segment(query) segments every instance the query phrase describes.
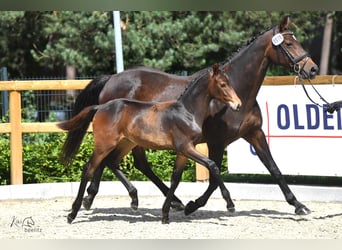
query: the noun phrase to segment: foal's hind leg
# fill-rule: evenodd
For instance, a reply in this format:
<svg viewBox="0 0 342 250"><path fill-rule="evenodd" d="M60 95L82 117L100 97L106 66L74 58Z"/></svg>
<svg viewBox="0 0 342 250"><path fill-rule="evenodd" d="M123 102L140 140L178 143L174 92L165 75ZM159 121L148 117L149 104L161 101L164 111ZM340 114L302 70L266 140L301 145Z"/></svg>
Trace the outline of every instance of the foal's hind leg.
<svg viewBox="0 0 342 250"><path fill-rule="evenodd" d="M77 196L75 200L72 205L72 209L71 214L70 212L67 217L67 221L70 225L77 215L78 212L81 206L82 200L82 198L84 194L88 179L88 170L90 162L89 162L84 165L82 172L80 184Z"/></svg>
<svg viewBox="0 0 342 250"><path fill-rule="evenodd" d="M156 185L164 195L165 196L167 196L169 189L154 173L151 168L147 160L144 148L137 146L132 150L135 166L138 169ZM184 206L180 199L179 199L175 196L173 196L171 202L171 207L175 209L176 210L184 210ZM185 161L184 165L187 162Z"/></svg>
<svg viewBox="0 0 342 250"><path fill-rule="evenodd" d="M88 210L89 210L98 191L102 174L103 174L104 167L107 165L112 171L119 180L123 183L127 190L131 198L132 199L131 204L132 209L136 210L138 207L138 199L137 190L133 185L119 169L117 163L118 151L114 150L104 159L98 169L95 171L94 176L87 190L88 194L88 196L84 197L83 202L83 206Z"/></svg>
<svg viewBox="0 0 342 250"><path fill-rule="evenodd" d="M103 161L95 172L90 184L87 190L88 195L87 196L83 198L83 207L87 210L89 210L91 207L96 195L97 195L98 192L101 179L105 165L104 161Z"/></svg>
<svg viewBox="0 0 342 250"><path fill-rule="evenodd" d="M72 205L72 209L71 213L68 214L67 219L68 223L70 223L75 219L80 208L82 203L82 199L85 191L88 180L93 176L94 172L99 165L103 158L102 155L99 155L95 153L93 153L93 154L88 162L84 166L82 170L81 180L77 196L75 200Z"/></svg>
<svg viewBox="0 0 342 250"><path fill-rule="evenodd" d="M78 193L76 198L74 202L73 201L72 210L70 214L69 212L67 219L68 223L70 223L75 219L78 212L82 204L82 200L86 187L88 180L93 177L94 173L99 166L103 159L112 151L115 144L115 143L114 139L112 145L108 144L103 144L105 145L97 146L95 143L94 150L94 151L88 163L83 167L82 171L81 180Z"/></svg>

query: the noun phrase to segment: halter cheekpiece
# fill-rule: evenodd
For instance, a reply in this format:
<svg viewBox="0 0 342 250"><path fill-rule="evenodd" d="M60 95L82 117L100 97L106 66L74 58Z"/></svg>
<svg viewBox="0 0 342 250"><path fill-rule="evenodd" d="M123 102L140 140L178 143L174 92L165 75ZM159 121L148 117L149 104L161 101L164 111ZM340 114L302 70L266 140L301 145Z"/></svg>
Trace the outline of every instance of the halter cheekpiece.
<svg viewBox="0 0 342 250"><path fill-rule="evenodd" d="M294 36L293 32L291 31L286 31L281 33L277 33L277 26L273 26L273 32L272 43L274 47L279 48L280 48L283 53L290 59L291 63L291 67L293 71L299 75L303 69L308 60L310 56L308 52L304 52L303 54L298 57L295 58L285 47L283 43L284 41L284 35L290 35ZM305 59L304 63L302 67L299 66L298 62L303 61L301 60ZM279 58L278 49L277 51L277 58L279 62Z"/></svg>

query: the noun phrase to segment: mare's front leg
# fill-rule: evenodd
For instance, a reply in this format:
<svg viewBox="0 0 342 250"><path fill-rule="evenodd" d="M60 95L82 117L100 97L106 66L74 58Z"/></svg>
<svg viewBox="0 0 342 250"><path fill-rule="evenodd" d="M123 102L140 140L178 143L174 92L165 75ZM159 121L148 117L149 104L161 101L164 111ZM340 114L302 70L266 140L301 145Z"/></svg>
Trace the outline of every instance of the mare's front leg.
<svg viewBox="0 0 342 250"><path fill-rule="evenodd" d="M258 129L249 134L244 137L245 140L251 144L252 144L257 154L260 159L277 182L280 188L284 195L287 202L295 207L295 213L299 215L305 215L311 213L311 212L307 207L297 200L295 196L292 192L287 184L285 179L281 173L274 160L269 149L265 136L264 132L260 129Z"/></svg>
<svg viewBox="0 0 342 250"><path fill-rule="evenodd" d="M154 183L160 190L164 195L165 196L167 196L169 189L154 173L151 168L147 160L145 150L144 148L137 146L132 151L135 167L140 171ZM173 196L171 203L171 207L176 210L184 210L184 206L180 199L179 199L175 196ZM186 160L185 163L183 164L186 164Z"/></svg>
<svg viewBox="0 0 342 250"><path fill-rule="evenodd" d="M215 179L212 175L210 175L209 180L209 185L205 193L194 201L190 201L186 206L184 210L186 216L196 211L199 208L205 206L209 198L216 189L218 186L218 184ZM221 168L221 165L225 148L223 144L212 144L208 143L209 154L209 158L215 161L215 162L219 169ZM227 205L227 207L228 211L233 212L235 211L235 207L230 197L229 198L229 205Z"/></svg>

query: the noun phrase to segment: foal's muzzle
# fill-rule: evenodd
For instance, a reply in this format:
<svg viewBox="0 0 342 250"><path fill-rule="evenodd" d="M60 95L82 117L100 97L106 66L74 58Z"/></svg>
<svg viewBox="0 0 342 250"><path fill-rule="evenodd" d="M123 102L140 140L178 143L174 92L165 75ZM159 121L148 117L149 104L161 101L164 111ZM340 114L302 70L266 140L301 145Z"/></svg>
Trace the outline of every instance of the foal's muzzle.
<svg viewBox="0 0 342 250"><path fill-rule="evenodd" d="M241 103L231 102L229 102L229 104L230 108L234 111L238 111L237 112L239 111L241 107Z"/></svg>

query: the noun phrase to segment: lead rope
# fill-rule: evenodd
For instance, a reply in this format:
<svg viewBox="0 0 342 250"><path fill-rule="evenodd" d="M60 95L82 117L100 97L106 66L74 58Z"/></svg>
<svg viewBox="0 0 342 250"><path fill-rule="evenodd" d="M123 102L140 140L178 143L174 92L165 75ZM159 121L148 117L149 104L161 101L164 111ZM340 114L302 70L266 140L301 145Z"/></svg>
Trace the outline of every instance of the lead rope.
<svg viewBox="0 0 342 250"><path fill-rule="evenodd" d="M342 105L342 100L331 103L330 103L323 98L323 97L318 91L312 84L310 80L308 80L311 86L320 98L326 105L325 107L322 105L314 101L313 100L308 93L306 87L305 87L303 79L298 72L298 76L299 80L308 99L314 104L320 107L324 107L324 111L327 112L329 112L331 114L335 111L337 111Z"/></svg>

